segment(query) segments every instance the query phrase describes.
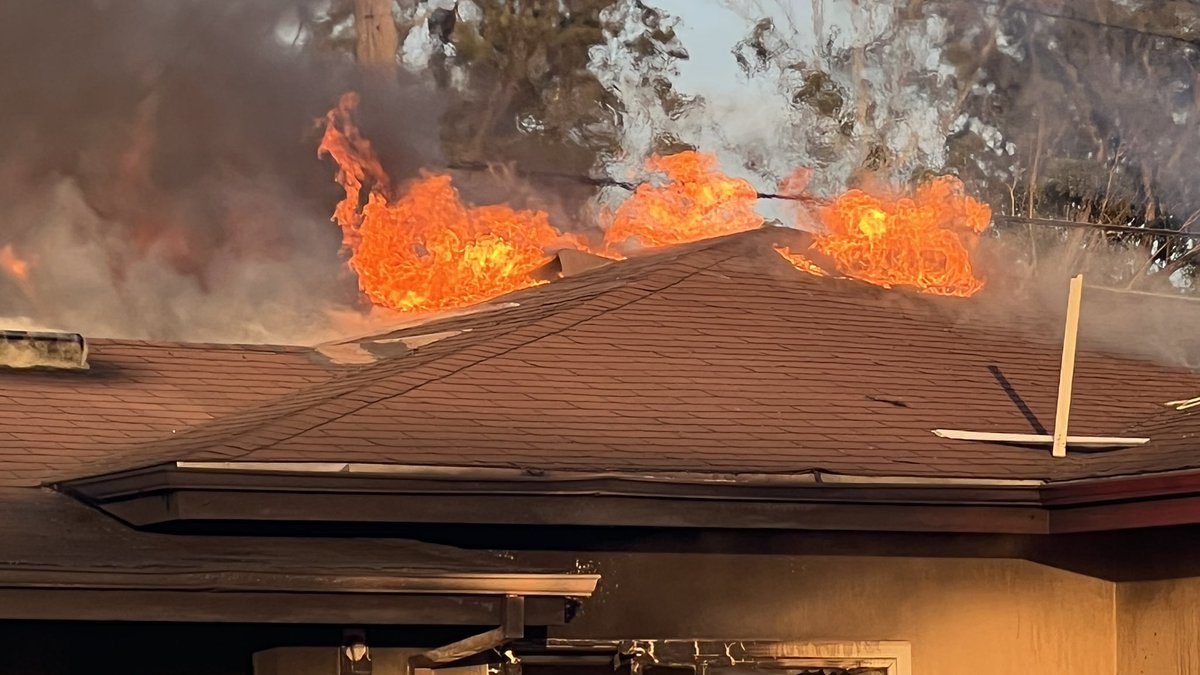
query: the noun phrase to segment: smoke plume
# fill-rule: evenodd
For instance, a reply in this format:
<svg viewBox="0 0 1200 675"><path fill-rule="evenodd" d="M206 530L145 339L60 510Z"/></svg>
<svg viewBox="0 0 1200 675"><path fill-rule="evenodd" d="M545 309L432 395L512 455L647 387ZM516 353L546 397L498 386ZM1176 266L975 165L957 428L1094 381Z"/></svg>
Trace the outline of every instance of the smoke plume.
<svg viewBox="0 0 1200 675"><path fill-rule="evenodd" d="M76 330L91 336L288 343L310 342L353 327L338 324L336 307L348 321L365 313L351 277L339 258L340 233L328 216L339 195L330 166L314 157L318 133L313 124L347 88L365 91L361 123L393 175L402 177L435 158L438 108L417 84L363 80L347 55L306 46L306 20L320 10L307 0L228 2L137 0L46 0L6 3L0 9L0 41L9 57L0 62L0 89L7 93L0 121L0 243L28 265L29 283L0 273L0 327Z"/></svg>

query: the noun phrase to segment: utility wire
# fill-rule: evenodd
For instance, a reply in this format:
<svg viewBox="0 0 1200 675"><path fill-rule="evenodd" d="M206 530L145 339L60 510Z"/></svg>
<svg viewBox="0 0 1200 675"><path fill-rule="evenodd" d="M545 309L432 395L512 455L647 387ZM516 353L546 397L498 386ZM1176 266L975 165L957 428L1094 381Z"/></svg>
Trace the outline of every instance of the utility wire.
<svg viewBox="0 0 1200 675"><path fill-rule="evenodd" d="M1061 228L1095 229L1099 230L1165 237L1190 238L1200 238L1200 233L1125 225L1095 223L1043 218L1034 218L1015 216L995 215L992 221L998 224L1020 224Z"/></svg>
<svg viewBox="0 0 1200 675"><path fill-rule="evenodd" d="M1075 14L1066 14L1048 10L1036 9L1023 4L1018 4L1005 0L933 0L941 3L964 1L997 8L1079 23L1096 27L1120 31L1133 34L1160 38L1200 47L1200 38L1193 38L1180 35L1120 24L1114 24Z"/></svg>
<svg viewBox="0 0 1200 675"><path fill-rule="evenodd" d="M1158 237L1179 238L1200 238L1200 233L1125 225L1094 223L1057 219L999 215L992 217L993 223L1007 225L1019 224L1043 227L1090 229ZM633 192L644 183L638 183L608 178L549 171L521 170L516 172L519 176L531 178L554 179L580 183L596 187L613 187ZM830 201L809 195L793 195L765 192L756 192L757 199L797 201L810 206L827 205ZM494 168L485 163L475 162L457 162L448 164L446 168L452 170L477 171L489 171Z"/></svg>

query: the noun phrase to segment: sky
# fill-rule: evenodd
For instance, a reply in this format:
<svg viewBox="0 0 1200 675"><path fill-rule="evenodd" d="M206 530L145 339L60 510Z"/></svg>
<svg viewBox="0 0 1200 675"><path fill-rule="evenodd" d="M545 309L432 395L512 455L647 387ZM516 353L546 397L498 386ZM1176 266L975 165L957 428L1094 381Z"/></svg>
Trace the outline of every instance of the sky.
<svg viewBox="0 0 1200 675"><path fill-rule="evenodd" d="M731 51L737 41L743 37L749 26L746 20L716 0L658 0L652 4L678 18L677 32L683 44L689 48L689 60L681 64L678 84L698 93L709 95L735 93L744 83L744 77L739 70Z"/></svg>

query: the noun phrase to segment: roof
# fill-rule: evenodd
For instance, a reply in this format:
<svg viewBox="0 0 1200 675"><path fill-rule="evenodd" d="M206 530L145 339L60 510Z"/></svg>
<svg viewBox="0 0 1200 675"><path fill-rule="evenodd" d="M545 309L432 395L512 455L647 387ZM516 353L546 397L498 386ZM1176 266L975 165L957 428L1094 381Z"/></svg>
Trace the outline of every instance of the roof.
<svg viewBox="0 0 1200 675"><path fill-rule="evenodd" d="M1141 447L1053 459L1047 450L936 438L934 427L1025 433L1052 426L1060 355L1059 320L1031 310L992 312L987 290L970 300L932 297L798 272L773 251L773 244L802 235L770 228L680 247L616 263L512 295L494 310L437 320L363 342L378 347L395 338L435 337L358 365L332 365L317 352L302 349L95 343L92 374L7 373L0 414L11 421L0 435L0 480L18 484L66 479L179 461L324 462L521 468L529 470L796 473L816 470L851 475L1065 480L1200 468L1190 441L1192 415L1164 409L1163 402L1197 395L1200 374L1105 352L1084 338L1077 360L1071 434L1121 435L1148 428L1153 442Z"/></svg>
<svg viewBox="0 0 1200 675"><path fill-rule="evenodd" d="M135 530L64 495L20 488L0 490L0 618L99 618L173 620L201 620L219 608L221 621L311 621L343 619L348 608L360 607L366 616L377 620L391 603L390 623L402 617L406 596L418 596L427 605L422 622L441 623L433 610L439 595L454 599L451 603L466 608L465 596L499 596L516 593L533 596L588 596L597 577L521 566L502 555L395 539L205 536L157 533ZM294 594L286 617L269 606L286 593ZM39 591L66 598L37 595L37 602L21 602L24 593ZM485 624L492 601L479 603ZM265 605L244 602L249 597L258 597ZM546 602L552 618L555 603ZM386 596L382 601L366 596Z"/></svg>
<svg viewBox="0 0 1200 675"><path fill-rule="evenodd" d="M152 442L330 379L338 369L313 357L309 349L293 347L162 343L99 339L90 341L89 371L15 370L0 374L0 486L37 485L54 476L74 472L88 463L116 454L140 443Z"/></svg>

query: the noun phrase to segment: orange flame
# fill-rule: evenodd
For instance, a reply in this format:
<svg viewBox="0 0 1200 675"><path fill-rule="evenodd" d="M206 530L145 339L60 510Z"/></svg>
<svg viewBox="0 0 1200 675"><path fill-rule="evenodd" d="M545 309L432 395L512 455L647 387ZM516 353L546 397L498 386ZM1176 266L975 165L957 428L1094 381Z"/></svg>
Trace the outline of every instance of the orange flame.
<svg viewBox="0 0 1200 675"><path fill-rule="evenodd" d="M361 291L376 305L400 311L442 310L463 307L540 283L531 274L547 260L546 251L555 246L587 249L578 238L563 234L550 225L547 213L498 205L478 207L463 203L447 175L424 174L397 192L366 138L360 134L352 118L358 96L348 92L326 116L319 156L330 155L339 167L336 179L346 192L332 216L342 229L344 249L350 252L348 264L357 274ZM965 195L962 183L944 176L918 187L912 196L880 196L853 189L818 210L825 232L814 236L813 249L832 259L839 273L885 287L910 286L931 294L971 296L984 285L973 273L969 251L990 222L990 208ZM758 195L749 183L719 173L714 156L690 151L647 159L647 168L666 177L660 184L642 184L608 219L604 245L609 254L627 245L664 246L685 243L761 227L763 219L753 211ZM810 204L816 200L802 195L811 173L804 169L786 178L780 193ZM784 248L775 249L801 271L826 277L829 273L803 255Z"/></svg>
<svg viewBox="0 0 1200 675"><path fill-rule="evenodd" d="M807 272L816 276L830 276L828 272L802 254L792 252L789 247L783 247L777 246L773 249L799 270Z"/></svg>
<svg viewBox="0 0 1200 675"><path fill-rule="evenodd" d="M27 282L29 273L29 263L17 256L11 244L6 244L0 248L0 271L15 281L22 282Z"/></svg>
<svg viewBox="0 0 1200 675"><path fill-rule="evenodd" d="M645 163L650 172L665 174L666 182L660 185L643 184L614 212L605 234L606 245L611 249L630 242L645 246L664 246L685 243L757 228L764 220L753 211L758 193L747 181L728 177L715 169L717 162L714 156L690 150L667 156L653 156Z"/></svg>
<svg viewBox="0 0 1200 675"><path fill-rule="evenodd" d="M856 190L847 191L819 212L826 232L814 236L813 248L831 258L842 274L884 287L909 286L929 294L968 297L982 289L984 282L975 276L969 254L980 234L989 226L991 215L989 207L964 194L962 182L947 175L918 186L912 197L883 197ZM812 272L809 264L795 264L800 270Z"/></svg>
<svg viewBox="0 0 1200 675"><path fill-rule="evenodd" d="M0 247L0 274L11 279L22 292L29 298L34 298L34 291L29 278L30 266L29 262L17 256L12 244L6 244Z"/></svg>
<svg viewBox="0 0 1200 675"><path fill-rule="evenodd" d="M555 245L572 246L577 243L551 226L546 212L517 210L505 205L476 207L462 203L448 176L427 174L409 184L403 193L392 199L390 180L368 142L359 133L351 117L359 99L352 93L344 95L336 108L329 112L318 156L330 155L339 166L337 180L345 190L345 198L337 205L333 219L342 227L344 247L352 253L348 264L357 273L360 289L373 303L399 311L443 310L466 306L540 283L530 274L547 261L546 249ZM362 205L362 190L369 185L366 203Z"/></svg>

